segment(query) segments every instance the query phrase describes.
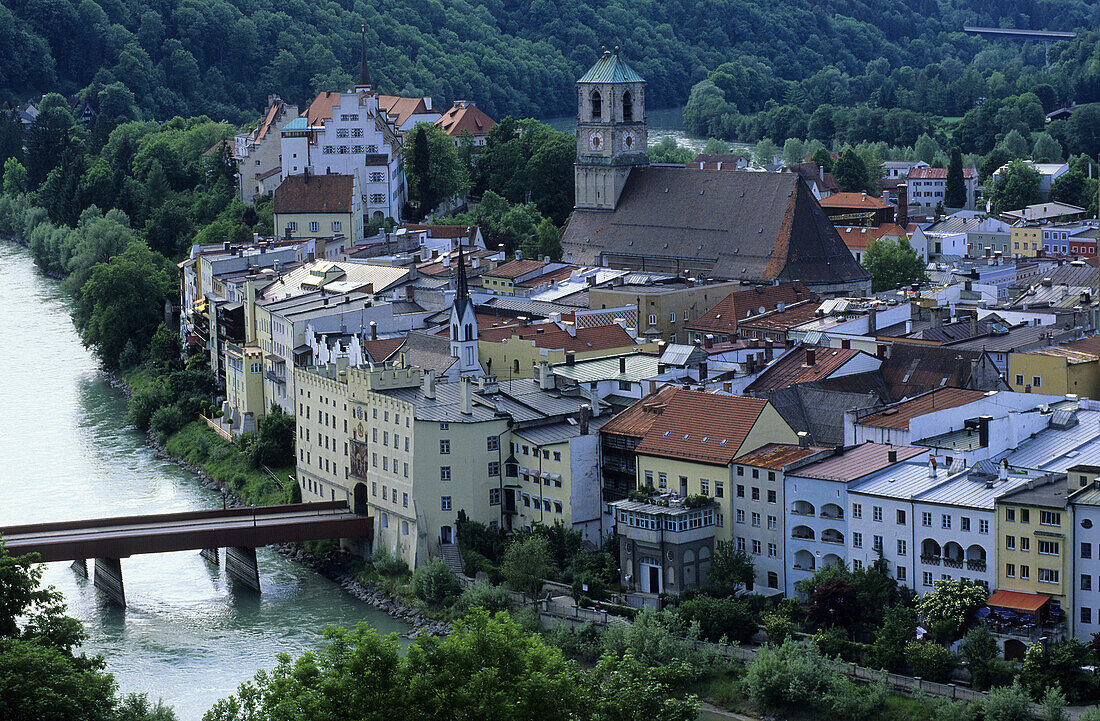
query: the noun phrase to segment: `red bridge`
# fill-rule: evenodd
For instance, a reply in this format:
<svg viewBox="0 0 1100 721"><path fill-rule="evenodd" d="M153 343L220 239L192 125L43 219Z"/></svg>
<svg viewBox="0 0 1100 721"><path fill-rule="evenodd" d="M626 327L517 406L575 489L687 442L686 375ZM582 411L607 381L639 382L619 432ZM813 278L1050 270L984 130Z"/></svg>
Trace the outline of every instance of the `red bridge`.
<svg viewBox="0 0 1100 721"><path fill-rule="evenodd" d="M74 561L73 567L88 577L86 559L95 558L94 585L104 591L117 603L125 605L120 559L134 555L199 549L205 558L218 564L218 548L226 547L226 569L230 576L256 590L260 590L255 548L270 544L344 538L371 538L373 531L372 518L350 512L345 501L329 502L148 515L12 526L0 530L8 550L14 555L36 553L43 562Z"/></svg>

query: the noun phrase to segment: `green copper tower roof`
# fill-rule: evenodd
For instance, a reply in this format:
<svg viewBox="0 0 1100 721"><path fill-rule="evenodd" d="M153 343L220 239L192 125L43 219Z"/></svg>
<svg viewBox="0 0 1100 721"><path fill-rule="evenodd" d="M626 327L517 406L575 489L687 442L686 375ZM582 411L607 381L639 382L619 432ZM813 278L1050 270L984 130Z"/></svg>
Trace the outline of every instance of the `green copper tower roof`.
<svg viewBox="0 0 1100 721"><path fill-rule="evenodd" d="M621 59L617 53L605 50L601 58L576 82L581 83L640 83L645 81Z"/></svg>

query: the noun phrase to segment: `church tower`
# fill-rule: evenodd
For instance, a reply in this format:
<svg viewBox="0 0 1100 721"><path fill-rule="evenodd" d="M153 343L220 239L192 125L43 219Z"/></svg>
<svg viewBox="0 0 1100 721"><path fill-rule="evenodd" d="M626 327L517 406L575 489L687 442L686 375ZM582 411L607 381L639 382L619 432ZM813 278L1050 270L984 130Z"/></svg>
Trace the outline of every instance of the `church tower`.
<svg viewBox="0 0 1100 721"><path fill-rule="evenodd" d="M616 49L615 53L605 50L598 62L578 81L577 160L575 166L575 208L589 210L614 210L632 167L648 165L645 105L645 81L620 58Z"/></svg>
<svg viewBox="0 0 1100 721"><path fill-rule="evenodd" d="M469 293L463 251L460 244L456 274L456 291L451 313L450 328L450 346L451 356L458 359L459 371L461 375L482 374L478 358L478 336L474 304Z"/></svg>

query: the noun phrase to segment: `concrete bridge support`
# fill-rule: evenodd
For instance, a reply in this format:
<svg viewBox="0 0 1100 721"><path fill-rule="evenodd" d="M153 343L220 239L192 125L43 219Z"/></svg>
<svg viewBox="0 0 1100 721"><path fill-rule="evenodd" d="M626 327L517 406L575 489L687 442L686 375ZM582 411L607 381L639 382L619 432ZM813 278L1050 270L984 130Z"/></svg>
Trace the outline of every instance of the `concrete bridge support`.
<svg viewBox="0 0 1100 721"><path fill-rule="evenodd" d="M207 561L215 565L219 565L219 548L210 548L200 550L200 556Z"/></svg>
<svg viewBox="0 0 1100 721"><path fill-rule="evenodd" d="M89 577L86 559L77 559L72 562L71 567L72 569L86 579Z"/></svg>
<svg viewBox="0 0 1100 721"><path fill-rule="evenodd" d="M259 593L260 587L255 547L234 546L226 548L226 570L229 576Z"/></svg>
<svg viewBox="0 0 1100 721"><path fill-rule="evenodd" d="M120 559L116 558L95 558L95 565L94 586L104 592L112 601L121 606L126 607L125 594Z"/></svg>

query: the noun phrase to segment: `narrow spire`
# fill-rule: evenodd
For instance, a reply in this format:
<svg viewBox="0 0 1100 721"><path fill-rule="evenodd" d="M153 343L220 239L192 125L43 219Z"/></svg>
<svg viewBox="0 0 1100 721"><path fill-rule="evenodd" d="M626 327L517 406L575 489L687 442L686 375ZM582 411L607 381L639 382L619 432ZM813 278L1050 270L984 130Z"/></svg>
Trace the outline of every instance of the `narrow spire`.
<svg viewBox="0 0 1100 721"><path fill-rule="evenodd" d="M365 37L365 23L361 28L361 63L359 81L357 86L362 87L371 87L370 76L367 61L367 57Z"/></svg>
<svg viewBox="0 0 1100 721"><path fill-rule="evenodd" d="M470 300L463 250L460 242L458 260L456 271L456 282L455 309L460 319L464 312L467 303L472 303L471 298Z"/></svg>

